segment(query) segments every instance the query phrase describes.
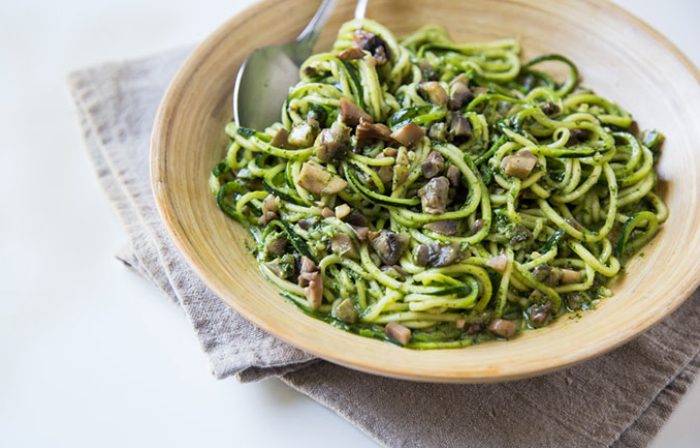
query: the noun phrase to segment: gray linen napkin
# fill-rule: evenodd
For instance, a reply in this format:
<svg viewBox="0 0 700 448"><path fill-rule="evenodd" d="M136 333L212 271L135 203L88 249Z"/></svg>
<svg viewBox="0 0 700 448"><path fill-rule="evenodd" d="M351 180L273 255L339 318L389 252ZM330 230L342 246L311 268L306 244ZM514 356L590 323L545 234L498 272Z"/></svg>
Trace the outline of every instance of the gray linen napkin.
<svg viewBox="0 0 700 448"><path fill-rule="evenodd" d="M127 231L130 243L117 256L164 291L183 308L211 363L213 372L219 378L234 376L241 381L251 381L278 374L283 381L349 420L381 444L388 446L425 447L471 446L476 447L542 446L551 447L636 447L646 445L661 426L700 369L700 300L697 293L669 318L626 345L602 357L563 371L534 379L491 385L447 385L416 383L373 376L317 360L259 330L218 300L189 268L170 241L156 211L148 177L149 133L158 104L167 84L189 51L180 50L150 58L82 70L69 75L69 84L77 106L87 146L99 178Z"/></svg>

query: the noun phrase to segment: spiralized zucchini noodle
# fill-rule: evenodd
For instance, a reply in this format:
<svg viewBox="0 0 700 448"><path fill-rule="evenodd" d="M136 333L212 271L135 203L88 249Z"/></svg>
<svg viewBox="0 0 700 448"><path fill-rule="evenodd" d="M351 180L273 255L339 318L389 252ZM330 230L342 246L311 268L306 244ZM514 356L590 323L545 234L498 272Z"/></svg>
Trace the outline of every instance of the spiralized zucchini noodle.
<svg viewBox="0 0 700 448"><path fill-rule="evenodd" d="M225 158L214 169L209 182L221 210L248 228L255 242L251 248L264 275L299 309L344 330L418 349L463 347L479 341L511 338L522 330L543 327L565 313L588 309L611 293L606 285L638 250L650 241L669 214L656 190L657 178L654 168L664 136L659 131L638 132L632 117L617 104L579 85L579 73L574 63L562 55L545 55L521 64L517 40L456 44L442 27L427 26L400 40L375 20L354 20L344 24L331 51L311 56L300 68L301 81L291 88L279 122L259 131L229 123L225 129L231 140ZM544 64L561 66L567 74L563 83L543 71Z"/></svg>

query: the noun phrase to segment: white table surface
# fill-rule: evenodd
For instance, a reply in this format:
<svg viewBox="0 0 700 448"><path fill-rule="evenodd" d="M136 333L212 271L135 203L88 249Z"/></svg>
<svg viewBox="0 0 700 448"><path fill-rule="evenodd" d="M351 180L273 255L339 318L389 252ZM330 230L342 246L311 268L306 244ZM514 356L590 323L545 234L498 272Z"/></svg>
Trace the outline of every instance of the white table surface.
<svg viewBox="0 0 700 448"><path fill-rule="evenodd" d="M3 0L0 4L0 205L0 416L0 445L9 447L38 446L102 447L191 446L270 446L277 442L293 446L326 447L330 439L336 448L374 445L366 436L329 411L274 379L248 385L214 379L182 312L151 285L123 267L112 256L126 239L96 180L86 154L65 83L65 74L72 69L101 62L145 55L200 40L224 20L252 2L231 0L67 0L61 1ZM652 23L700 65L700 2L689 0L643 1L617 0L622 5ZM696 447L697 416L700 411L700 385L694 385L652 444L656 447Z"/></svg>

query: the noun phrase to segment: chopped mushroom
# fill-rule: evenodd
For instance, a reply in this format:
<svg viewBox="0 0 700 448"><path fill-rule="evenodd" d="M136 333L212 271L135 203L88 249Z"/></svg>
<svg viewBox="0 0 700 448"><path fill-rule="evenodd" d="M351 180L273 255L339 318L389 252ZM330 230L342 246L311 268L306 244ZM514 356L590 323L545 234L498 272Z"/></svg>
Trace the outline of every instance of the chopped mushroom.
<svg viewBox="0 0 700 448"><path fill-rule="evenodd" d="M280 198L276 196L269 194L264 200L262 204L262 214L258 221L260 224L264 225L278 217L278 213L280 201Z"/></svg>
<svg viewBox="0 0 700 448"><path fill-rule="evenodd" d="M372 33L361 29L359 29L354 31L353 36L354 46L371 53L372 57L376 60L377 65L383 65L390 59L390 53L387 45L384 40Z"/></svg>
<svg viewBox="0 0 700 448"><path fill-rule="evenodd" d="M356 128L356 136L358 144L362 145L375 140L380 140L387 141L391 140L391 130L386 125L379 123L375 124L361 117L359 123Z"/></svg>
<svg viewBox="0 0 700 448"><path fill-rule="evenodd" d="M421 244L416 247L414 254L415 261L419 266L440 267L451 265L458 261L462 256L458 244L453 244L443 245L435 243L433 244Z"/></svg>
<svg viewBox="0 0 700 448"><path fill-rule="evenodd" d="M341 121L345 124L352 127L356 126L360 123L360 119L365 119L366 121L373 122L372 117L346 97L342 97L339 102Z"/></svg>
<svg viewBox="0 0 700 448"><path fill-rule="evenodd" d="M542 110L545 115L549 116L558 114L560 112L560 108L554 103L550 102L547 102L540 105L540 109Z"/></svg>
<svg viewBox="0 0 700 448"><path fill-rule="evenodd" d="M363 241L367 240L369 232L369 221L364 215L354 209L352 212L345 217L344 221L349 224L359 241Z"/></svg>
<svg viewBox="0 0 700 448"><path fill-rule="evenodd" d="M385 165L378 168L377 173L382 182L386 184L392 181L394 173L394 166L392 165Z"/></svg>
<svg viewBox="0 0 700 448"><path fill-rule="evenodd" d="M488 330L497 335L505 338L509 338L513 336L516 332L517 328L516 324L512 321L504 319L494 319L489 325Z"/></svg>
<svg viewBox="0 0 700 448"><path fill-rule="evenodd" d="M288 137L288 143L294 146L299 147L307 147L312 146L315 138L315 131L312 125L307 122L301 122L294 125Z"/></svg>
<svg viewBox="0 0 700 448"><path fill-rule="evenodd" d="M423 212L431 214L440 214L445 212L448 200L449 187L450 183L446 177L442 176L432 179L422 187L418 192L421 202Z"/></svg>
<svg viewBox="0 0 700 448"><path fill-rule="evenodd" d="M350 258L357 258L357 252L351 237L344 233L336 233L331 239L331 248L332 252L336 253L342 256L346 256Z"/></svg>
<svg viewBox="0 0 700 448"><path fill-rule="evenodd" d="M347 204L342 204L335 207L335 216L340 219L344 218L350 214L352 210L350 206Z"/></svg>
<svg viewBox="0 0 700 448"><path fill-rule="evenodd" d="M343 159L350 146L350 135L351 129L346 126L342 123L336 121L328 128L321 131L317 140L317 147L316 154L319 159L325 162Z"/></svg>
<svg viewBox="0 0 700 448"><path fill-rule="evenodd" d="M402 345L406 345L410 341L412 333L410 329L403 325L396 322L389 322L385 327L385 333L392 339Z"/></svg>
<svg viewBox="0 0 700 448"><path fill-rule="evenodd" d="M397 155L398 151L396 148L388 147L383 150L384 157L385 156L390 157L394 157Z"/></svg>
<svg viewBox="0 0 700 448"><path fill-rule="evenodd" d="M562 272L560 269L547 265L538 265L533 270L533 274L535 279L549 286L556 286L560 283L562 276Z"/></svg>
<svg viewBox="0 0 700 448"><path fill-rule="evenodd" d="M358 320L359 315L350 297L345 299L339 299L334 302L331 311L332 316L340 320L350 324L354 323Z"/></svg>
<svg viewBox="0 0 700 448"><path fill-rule="evenodd" d="M563 268L559 271L561 271L561 278L560 280L562 284L566 284L577 283L583 280L583 273L579 271L568 269Z"/></svg>
<svg viewBox="0 0 700 448"><path fill-rule="evenodd" d="M345 61L361 59L365 57L365 53L361 48L355 47L351 47L337 53L336 56L338 58Z"/></svg>
<svg viewBox="0 0 700 448"><path fill-rule="evenodd" d="M425 130L413 122L409 122L409 123L391 133L391 138L398 142L400 144L406 147L410 147L411 146L420 140L425 136Z"/></svg>
<svg viewBox="0 0 700 448"><path fill-rule="evenodd" d="M270 145L281 148L287 148L289 144L288 141L289 132L284 128L280 128L272 139Z"/></svg>
<svg viewBox="0 0 700 448"><path fill-rule="evenodd" d="M450 94L448 104L448 108L451 110L457 110L462 108L473 100L474 96L468 86L468 80L462 74L450 83Z"/></svg>
<svg viewBox="0 0 700 448"><path fill-rule="evenodd" d="M447 170L446 175L446 176L450 182L450 184L454 187L456 187L460 185L460 183L462 175L460 170L454 165L450 165Z"/></svg>
<svg viewBox="0 0 700 448"><path fill-rule="evenodd" d="M520 179L526 179L534 168L538 161L537 157L527 150L525 150L503 158L501 166L505 173L510 176L516 177Z"/></svg>
<svg viewBox="0 0 700 448"><path fill-rule="evenodd" d="M546 321L549 316L551 308L551 304L536 304L528 307L528 312L530 321L534 326L538 327L543 325Z"/></svg>
<svg viewBox="0 0 700 448"><path fill-rule="evenodd" d="M333 175L326 171L318 164L311 162L306 162L303 165L299 175L299 185L313 194L319 195L324 194L335 194L346 188L348 182L337 176Z"/></svg>
<svg viewBox="0 0 700 448"><path fill-rule="evenodd" d="M314 272L310 273L304 273L299 277L306 276L307 285L304 289L310 307L314 310L318 310L322 304L323 296L323 278L320 272Z"/></svg>
<svg viewBox="0 0 700 448"><path fill-rule="evenodd" d="M447 104L448 100L448 96L445 90L438 81L430 81L428 82L424 82L419 85L419 91L424 94L431 103L439 107L443 107Z"/></svg>
<svg viewBox="0 0 700 448"><path fill-rule="evenodd" d="M449 123L448 128L448 137L451 141L468 138L472 135L472 130L471 126L469 122L461 113L455 112L450 112L448 116Z"/></svg>
<svg viewBox="0 0 700 448"><path fill-rule="evenodd" d="M370 244L382 261L387 265L393 265L397 264L400 258L408 246L409 239L408 236L400 234L390 230L382 230L370 236Z"/></svg>
<svg viewBox="0 0 700 448"><path fill-rule="evenodd" d="M470 234L473 235L477 233L483 228L484 224L484 223L483 219L479 218L478 218L471 224L470 229Z"/></svg>
<svg viewBox="0 0 700 448"><path fill-rule="evenodd" d="M266 252L270 254L279 256L284 254L286 249L287 243L287 239L282 237L278 237L280 238L276 238L269 240L265 247Z"/></svg>
<svg viewBox="0 0 700 448"><path fill-rule="evenodd" d="M435 151L431 151L424 162L421 165L421 169L423 176L429 179L435 177L441 172L444 167L444 158L439 152Z"/></svg>
<svg viewBox="0 0 700 448"><path fill-rule="evenodd" d="M428 135L431 139L439 141L445 141L447 138L447 125L443 122L436 122L431 125L428 132Z"/></svg>
<svg viewBox="0 0 700 448"><path fill-rule="evenodd" d="M508 262L508 257L504 254L500 254L493 257L486 261L486 265L497 271L501 273L505 272Z"/></svg>
<svg viewBox="0 0 700 448"><path fill-rule="evenodd" d="M324 207L321 211L321 216L325 218L329 218L335 216L333 211L332 209L328 207Z"/></svg>
<svg viewBox="0 0 700 448"><path fill-rule="evenodd" d="M587 140L590 134L589 130L580 128L575 128L570 130L570 137L567 142L567 146L575 145L584 141Z"/></svg>
<svg viewBox="0 0 700 448"><path fill-rule="evenodd" d="M312 260L305 256L301 256L300 268L302 273L313 272L317 270L318 269L316 265Z"/></svg>
<svg viewBox="0 0 700 448"><path fill-rule="evenodd" d="M459 228L459 220L445 220L443 221L437 221L425 224L424 228L429 230L435 232L445 235L452 236L457 235Z"/></svg>

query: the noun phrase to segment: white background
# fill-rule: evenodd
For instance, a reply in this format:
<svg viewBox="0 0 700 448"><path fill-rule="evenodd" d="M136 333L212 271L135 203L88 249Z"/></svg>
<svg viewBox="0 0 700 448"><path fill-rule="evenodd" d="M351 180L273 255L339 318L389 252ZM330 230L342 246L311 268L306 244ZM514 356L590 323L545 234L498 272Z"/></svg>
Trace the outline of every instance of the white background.
<svg viewBox="0 0 700 448"><path fill-rule="evenodd" d="M0 373L0 445L9 447L38 446L60 447L239 446L280 444L311 447L373 446L368 438L326 409L274 380L248 385L214 379L183 314L155 288L123 267L112 256L126 239L91 170L65 83L65 74L71 69L111 60L142 56L201 40L218 25L252 1L218 0L71 0L55 1L1 0L0 5ZM622 5L653 24L700 65L700 2L679 0L653 1L617 0ZM694 385L651 446L658 447L697 447L697 416L700 412L700 385Z"/></svg>

